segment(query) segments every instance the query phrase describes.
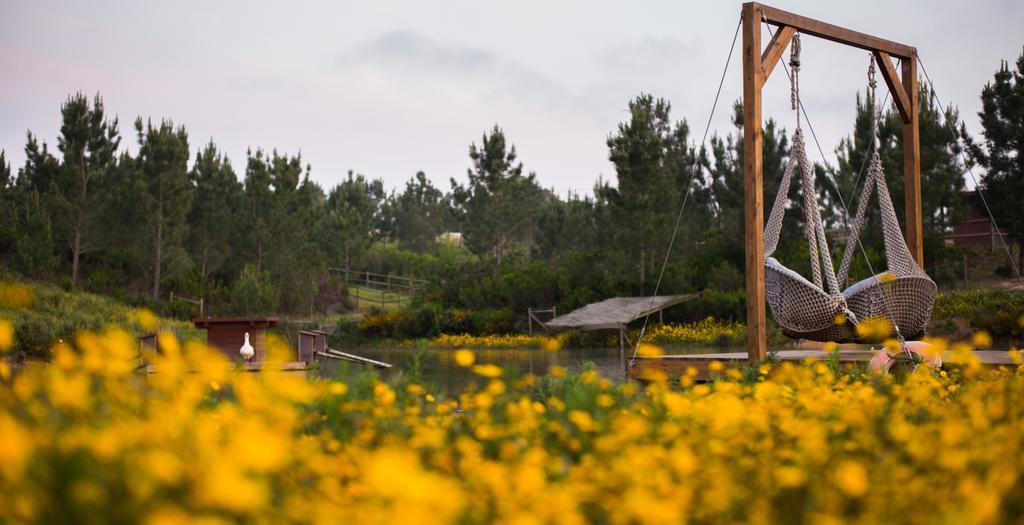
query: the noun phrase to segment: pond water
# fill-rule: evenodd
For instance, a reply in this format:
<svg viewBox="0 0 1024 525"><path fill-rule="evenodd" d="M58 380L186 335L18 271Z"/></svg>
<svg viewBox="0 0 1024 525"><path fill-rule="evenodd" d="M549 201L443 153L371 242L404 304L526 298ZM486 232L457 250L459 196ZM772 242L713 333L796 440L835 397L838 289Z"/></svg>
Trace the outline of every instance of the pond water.
<svg viewBox="0 0 1024 525"><path fill-rule="evenodd" d="M551 366L561 366L572 372L580 371L590 362L602 376L618 382L622 381L624 376L618 348L563 349L552 351L529 348L510 348L506 349L474 348L477 363L492 363L517 374L530 373L545 376ZM458 366L454 360L455 349L431 349L419 351L422 356L423 382L437 391L455 395L471 383L481 381L470 369ZM399 374L412 368L417 350L412 348L360 348L343 351L392 364L392 369L383 371L383 375ZM684 349L672 349L670 353L695 353L718 352L723 348L707 347L688 347ZM329 376L338 374L340 368L335 361L324 367L321 374ZM627 360L632 353L627 347Z"/></svg>

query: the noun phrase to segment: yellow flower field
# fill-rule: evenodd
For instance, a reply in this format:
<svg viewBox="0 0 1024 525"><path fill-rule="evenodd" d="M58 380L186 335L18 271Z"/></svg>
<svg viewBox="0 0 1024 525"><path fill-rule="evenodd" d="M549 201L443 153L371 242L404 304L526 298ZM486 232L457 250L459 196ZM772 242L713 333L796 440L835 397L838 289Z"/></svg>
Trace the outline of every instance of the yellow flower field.
<svg viewBox="0 0 1024 525"><path fill-rule="evenodd" d="M746 327L743 323L718 320L712 317L708 317L703 320L691 323L673 324L658 324L649 326L644 335L644 341L649 343L665 345L674 344L731 344L743 341L746 336Z"/></svg>
<svg viewBox="0 0 1024 525"><path fill-rule="evenodd" d="M710 384L659 381L643 389L632 383L617 385L593 372L511 377L499 368L464 355L459 363L479 375L477 385L451 399L437 395L408 377L383 382L369 373L326 382L273 371L250 373L233 370L217 353L161 335L165 356L149 356L158 371L146 377L138 375L135 339L116 330L78 336L74 346L55 347L51 365L32 364L17 372L0 368L0 522L280 523L790 523L1008 523L1024 521L1024 366L988 372L971 366L948 373L925 369L901 378L833 370L824 363L764 365L743 373L727 372Z"/></svg>
<svg viewBox="0 0 1024 525"><path fill-rule="evenodd" d="M445 348L461 348L465 347L476 348L527 348L556 349L561 347L568 335L567 333L561 333L553 337L538 335L515 334L493 335L447 334L439 335L430 340L429 346Z"/></svg>

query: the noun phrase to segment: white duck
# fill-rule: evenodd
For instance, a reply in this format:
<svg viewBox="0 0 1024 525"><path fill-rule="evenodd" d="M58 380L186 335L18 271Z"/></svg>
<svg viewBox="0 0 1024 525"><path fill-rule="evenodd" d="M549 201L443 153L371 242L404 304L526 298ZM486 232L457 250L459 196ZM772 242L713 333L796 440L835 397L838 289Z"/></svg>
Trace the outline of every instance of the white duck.
<svg viewBox="0 0 1024 525"><path fill-rule="evenodd" d="M250 361L255 354L255 350L253 346L251 346L249 339L249 334L247 331L244 335L244 343L241 347L239 352L240 354L246 362Z"/></svg>

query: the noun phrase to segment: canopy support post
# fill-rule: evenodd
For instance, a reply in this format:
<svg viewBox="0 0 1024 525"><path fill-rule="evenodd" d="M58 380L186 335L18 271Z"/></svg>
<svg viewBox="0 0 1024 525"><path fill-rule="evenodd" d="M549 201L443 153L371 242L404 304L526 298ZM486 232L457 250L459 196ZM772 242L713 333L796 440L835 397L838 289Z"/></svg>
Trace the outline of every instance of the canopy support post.
<svg viewBox="0 0 1024 525"><path fill-rule="evenodd" d="M620 362L624 375L624 379L628 379L628 370L626 366L625 353L625 328L620 326L619 331L620 360Z"/></svg>

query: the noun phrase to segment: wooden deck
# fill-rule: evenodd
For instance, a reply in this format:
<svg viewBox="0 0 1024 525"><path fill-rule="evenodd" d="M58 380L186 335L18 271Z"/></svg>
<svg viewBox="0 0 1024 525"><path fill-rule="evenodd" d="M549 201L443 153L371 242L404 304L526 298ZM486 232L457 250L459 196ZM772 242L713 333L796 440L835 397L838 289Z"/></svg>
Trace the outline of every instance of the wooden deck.
<svg viewBox="0 0 1024 525"><path fill-rule="evenodd" d="M627 369L628 378L639 380L643 379L645 370L659 370L667 373L671 376L683 376L689 367L696 371L695 379L699 381L708 379L708 365L714 361L720 362L728 368L741 368L749 362L747 352L724 352L718 353L682 354L653 357L637 357L635 365ZM780 350L775 355L776 359L783 361L799 362L809 358L825 361L830 357L822 349L803 349L801 350ZM1006 351L988 350L975 350L974 354L984 366L1015 366ZM866 364L874 354L870 349L839 349L839 359L841 363L855 363ZM943 354L943 363L954 365L959 361L948 351Z"/></svg>
<svg viewBox="0 0 1024 525"><path fill-rule="evenodd" d="M235 370L236 366L240 370L248 372L260 372L266 369L270 369L277 370L288 373L304 373L313 368L313 363L308 363L300 361L291 361L289 362L276 362L272 363L268 362L226 363L223 367L228 370ZM152 364L144 364L138 371L148 374L159 373L159 368ZM195 369L189 369L188 372L193 373L198 371Z"/></svg>

